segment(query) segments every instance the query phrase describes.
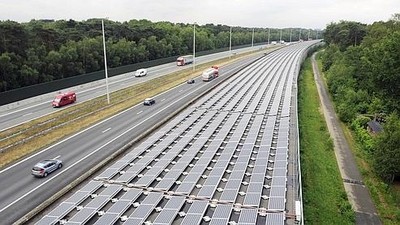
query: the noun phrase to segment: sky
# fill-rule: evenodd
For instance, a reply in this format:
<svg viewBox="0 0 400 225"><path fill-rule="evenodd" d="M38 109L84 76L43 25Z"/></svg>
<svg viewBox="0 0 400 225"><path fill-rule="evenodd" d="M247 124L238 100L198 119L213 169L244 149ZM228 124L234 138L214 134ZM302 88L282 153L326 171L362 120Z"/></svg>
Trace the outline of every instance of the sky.
<svg viewBox="0 0 400 225"><path fill-rule="evenodd" d="M324 29L328 24L342 20L353 21L369 24L378 21L387 21L396 13L400 13L400 0L62 0L0 0L0 21L9 20L20 22L28 22L33 19L42 19L67 20L71 19L79 21L95 18L107 18L111 20L123 22L133 19L146 19L154 22L161 21L167 21L175 23L196 23L202 25L209 23L233 26L261 28L284 28L295 27L310 29Z"/></svg>

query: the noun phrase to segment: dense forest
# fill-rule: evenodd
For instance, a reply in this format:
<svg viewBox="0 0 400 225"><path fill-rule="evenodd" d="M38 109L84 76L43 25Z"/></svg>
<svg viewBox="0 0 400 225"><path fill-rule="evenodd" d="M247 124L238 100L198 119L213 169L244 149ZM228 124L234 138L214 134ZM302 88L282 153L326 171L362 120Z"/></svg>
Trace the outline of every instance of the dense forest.
<svg viewBox="0 0 400 225"><path fill-rule="evenodd" d="M341 120L349 124L354 131L358 140L362 145L362 149L369 158L376 174L380 176L389 183L400 178L400 119L399 115L400 105L400 14L396 14L387 22L378 22L368 25L356 22L344 21L328 24L324 34L324 39L328 45L322 56L323 67L327 80L328 86L336 105L338 114ZM366 128L367 124L372 118L382 123L384 129L375 138L367 133Z"/></svg>
<svg viewBox="0 0 400 225"><path fill-rule="evenodd" d="M97 71L104 69L101 19L90 19L85 21L63 20L33 20L27 23L19 23L12 21L0 21L0 92L31 85ZM193 48L193 24L188 24L164 22L153 22L146 20L131 20L124 23L104 20L107 51L107 63L110 68L151 60L190 53ZM202 26L196 25L196 51L219 49L229 46L230 26L207 24ZM268 41L268 35L271 41L281 39L286 41L304 39L310 36L314 37L317 35L316 31L301 29L281 29L255 28L254 33L254 43L264 43ZM252 40L253 28L232 27L232 46L251 44Z"/></svg>

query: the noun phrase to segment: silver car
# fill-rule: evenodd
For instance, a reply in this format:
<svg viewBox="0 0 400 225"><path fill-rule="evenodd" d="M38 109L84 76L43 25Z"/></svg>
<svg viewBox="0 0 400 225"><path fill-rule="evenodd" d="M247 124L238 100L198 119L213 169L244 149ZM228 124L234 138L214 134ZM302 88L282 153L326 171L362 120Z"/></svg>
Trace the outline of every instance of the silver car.
<svg viewBox="0 0 400 225"><path fill-rule="evenodd" d="M62 167L62 161L57 159L50 159L48 160L44 160L36 164L32 169L32 175L36 176L37 177L47 177L47 175L56 170Z"/></svg>

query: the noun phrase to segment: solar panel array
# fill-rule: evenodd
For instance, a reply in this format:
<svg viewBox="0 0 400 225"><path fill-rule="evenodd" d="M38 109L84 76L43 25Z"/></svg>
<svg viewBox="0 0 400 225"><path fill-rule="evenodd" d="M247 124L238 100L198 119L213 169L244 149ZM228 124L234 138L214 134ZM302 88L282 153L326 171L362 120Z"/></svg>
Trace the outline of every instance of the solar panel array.
<svg viewBox="0 0 400 225"><path fill-rule="evenodd" d="M278 224L284 224L287 219L286 208L287 177L291 102L293 81L297 75L295 66L309 44L301 43L272 53L243 70L206 95L193 106L181 113L112 165L105 169L96 177L38 221L37 224L157 224L198 224L223 225Z"/></svg>

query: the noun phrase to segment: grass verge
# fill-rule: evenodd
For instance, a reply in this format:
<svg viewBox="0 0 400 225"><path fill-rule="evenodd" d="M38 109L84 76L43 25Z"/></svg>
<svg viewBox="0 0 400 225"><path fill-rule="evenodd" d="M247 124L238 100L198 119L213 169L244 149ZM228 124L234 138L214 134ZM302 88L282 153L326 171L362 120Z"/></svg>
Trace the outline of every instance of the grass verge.
<svg viewBox="0 0 400 225"><path fill-rule="evenodd" d="M368 189L376 207L380 218L383 224L388 225L395 225L400 224L400 182L395 183L391 185L384 182L378 177L375 174L372 170L371 166L371 162L368 155L363 151L361 146L356 142L355 135L349 127L342 123L342 128L344 132L347 141L355 157L357 165L362 175L364 182ZM322 63L321 59L317 56L317 60L319 68L322 68Z"/></svg>
<svg viewBox="0 0 400 225"><path fill-rule="evenodd" d="M306 224L328 224L354 224L355 220L355 215L348 201L336 160L333 144L331 139L323 116L320 109L320 102L313 75L310 59L306 59L299 78L299 121L300 139L301 159L303 184L304 215Z"/></svg>

